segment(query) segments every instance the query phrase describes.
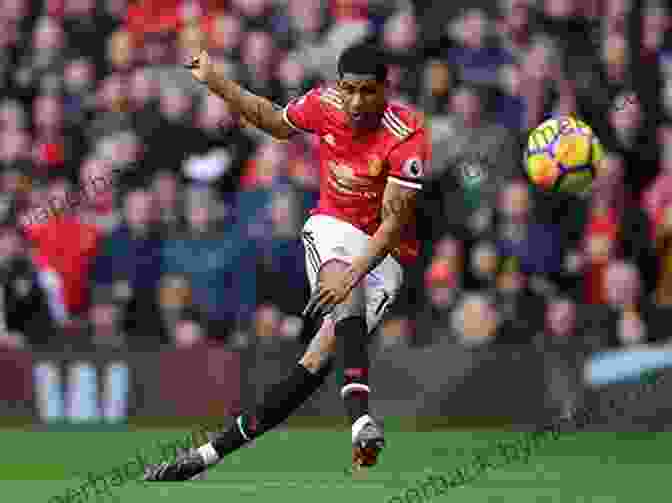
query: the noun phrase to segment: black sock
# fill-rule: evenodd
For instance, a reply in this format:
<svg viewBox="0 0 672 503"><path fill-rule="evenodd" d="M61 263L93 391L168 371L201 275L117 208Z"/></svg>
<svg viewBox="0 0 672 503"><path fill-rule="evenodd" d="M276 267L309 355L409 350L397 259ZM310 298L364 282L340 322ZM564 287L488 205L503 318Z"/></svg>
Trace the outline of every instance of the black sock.
<svg viewBox="0 0 672 503"><path fill-rule="evenodd" d="M319 330L323 324L324 318L315 319L311 317L304 317L302 327L300 333L298 337L299 342L308 345Z"/></svg>
<svg viewBox="0 0 672 503"><path fill-rule="evenodd" d="M351 317L335 323L335 334L341 351L344 380L341 392L345 406L352 423L362 416L369 413L369 393L368 378L369 364L366 320L362 317Z"/></svg>
<svg viewBox="0 0 672 503"><path fill-rule="evenodd" d="M254 438L259 436L278 425L283 421L303 403L323 384L331 369L330 362L319 373L313 374L300 364L295 367L290 375L283 380L271 386L265 395L264 400L255 409L252 413L243 413L236 418L236 424L218 436L212 443L215 450L220 458L238 449Z"/></svg>

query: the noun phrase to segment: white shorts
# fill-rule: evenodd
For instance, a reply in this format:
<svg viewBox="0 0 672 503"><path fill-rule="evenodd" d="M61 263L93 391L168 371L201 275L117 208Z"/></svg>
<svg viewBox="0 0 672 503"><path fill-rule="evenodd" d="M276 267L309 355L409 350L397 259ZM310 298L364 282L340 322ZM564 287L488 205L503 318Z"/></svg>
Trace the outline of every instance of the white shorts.
<svg viewBox="0 0 672 503"><path fill-rule="evenodd" d="M311 292L315 290L319 269L326 263L332 260L337 260L351 264L354 258L360 256L366 252L370 236L348 223L327 215L314 215L309 218L303 228L302 237L305 250L307 275L310 284ZM364 284L366 304L366 320L369 334L377 328L386 312L397 296L403 281L403 269L397 260L388 255L379 265L364 278Z"/></svg>

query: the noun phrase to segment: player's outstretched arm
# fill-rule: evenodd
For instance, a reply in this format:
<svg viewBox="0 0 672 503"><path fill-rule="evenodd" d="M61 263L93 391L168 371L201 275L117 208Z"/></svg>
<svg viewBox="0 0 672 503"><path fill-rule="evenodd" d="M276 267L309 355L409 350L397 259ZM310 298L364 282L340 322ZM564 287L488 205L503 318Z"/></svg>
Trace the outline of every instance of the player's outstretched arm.
<svg viewBox="0 0 672 503"><path fill-rule="evenodd" d="M254 94L244 89L238 84L220 74L211 61L206 51L202 51L198 56L194 57L190 63L186 65L195 79L207 85L209 90L223 99L232 107L233 111L239 113L250 123L279 140L286 140L297 132L284 120L282 108L263 97Z"/></svg>

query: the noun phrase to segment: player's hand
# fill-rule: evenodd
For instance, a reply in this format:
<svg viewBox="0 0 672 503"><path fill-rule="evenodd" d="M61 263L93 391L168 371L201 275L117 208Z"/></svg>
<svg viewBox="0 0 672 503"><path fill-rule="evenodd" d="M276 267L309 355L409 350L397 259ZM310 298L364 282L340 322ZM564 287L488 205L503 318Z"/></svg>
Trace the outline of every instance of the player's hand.
<svg viewBox="0 0 672 503"><path fill-rule="evenodd" d="M352 272L348 269L341 274L326 277L319 282L306 307L303 312L303 316L313 319L317 319L330 313L339 304L346 300L355 285L353 278Z"/></svg>
<svg viewBox="0 0 672 503"><path fill-rule="evenodd" d="M185 64L185 68L189 69L195 79L201 82L206 82L212 70L212 63L207 52L208 51L203 51L197 56L193 57L189 63Z"/></svg>

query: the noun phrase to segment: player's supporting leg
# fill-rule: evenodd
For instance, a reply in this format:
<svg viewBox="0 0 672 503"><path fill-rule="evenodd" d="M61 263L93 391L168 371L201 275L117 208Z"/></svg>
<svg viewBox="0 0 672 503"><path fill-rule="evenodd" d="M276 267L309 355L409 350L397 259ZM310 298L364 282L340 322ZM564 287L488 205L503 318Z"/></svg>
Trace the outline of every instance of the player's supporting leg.
<svg viewBox="0 0 672 503"><path fill-rule="evenodd" d="M331 315L334 325L337 353L344 380L340 393L352 424L353 464L357 467L375 465L378 455L384 444L383 431L369 414L369 396L370 390L368 382L369 365L368 346L369 341L366 317L366 298L364 285L361 284L354 288L346 301L336 306ZM320 276L335 274L339 275L350 265L339 260L332 260L322 266Z"/></svg>
<svg viewBox="0 0 672 503"><path fill-rule="evenodd" d="M335 350L335 341L333 325L330 321L326 320L313 338L302 358L287 377L269 388L263 400L249 412L239 415L231 428L221 433L213 440L171 462L165 462L149 467L144 476L145 481L184 481L196 478L210 466L217 464L223 457L233 452L281 423L304 402L323 384L331 369L332 355Z"/></svg>

